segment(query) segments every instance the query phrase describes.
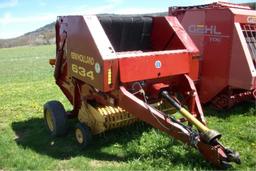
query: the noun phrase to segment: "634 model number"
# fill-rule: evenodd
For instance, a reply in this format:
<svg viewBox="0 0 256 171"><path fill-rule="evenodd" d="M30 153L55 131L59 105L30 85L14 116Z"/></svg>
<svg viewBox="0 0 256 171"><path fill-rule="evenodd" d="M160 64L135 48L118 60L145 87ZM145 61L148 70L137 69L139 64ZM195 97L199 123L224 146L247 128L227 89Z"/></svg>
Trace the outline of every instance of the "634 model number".
<svg viewBox="0 0 256 171"><path fill-rule="evenodd" d="M91 79L92 80L96 79L94 77L94 72L92 71L85 71L87 70L83 67L79 66L75 64L72 64L71 69L72 67L72 72L74 72L74 73L79 75L79 76L83 77L87 78L86 77Z"/></svg>

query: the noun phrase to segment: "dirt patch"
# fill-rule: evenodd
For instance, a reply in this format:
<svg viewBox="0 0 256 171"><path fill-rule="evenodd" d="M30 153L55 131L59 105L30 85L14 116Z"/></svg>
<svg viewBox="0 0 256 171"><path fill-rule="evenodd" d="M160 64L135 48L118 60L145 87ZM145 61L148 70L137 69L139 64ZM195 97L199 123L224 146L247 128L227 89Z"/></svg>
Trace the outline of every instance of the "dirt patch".
<svg viewBox="0 0 256 171"><path fill-rule="evenodd" d="M97 160L93 160L89 162L90 167L95 168L110 167L114 167L112 166L116 167L120 166L125 163L121 162L113 161L105 161Z"/></svg>

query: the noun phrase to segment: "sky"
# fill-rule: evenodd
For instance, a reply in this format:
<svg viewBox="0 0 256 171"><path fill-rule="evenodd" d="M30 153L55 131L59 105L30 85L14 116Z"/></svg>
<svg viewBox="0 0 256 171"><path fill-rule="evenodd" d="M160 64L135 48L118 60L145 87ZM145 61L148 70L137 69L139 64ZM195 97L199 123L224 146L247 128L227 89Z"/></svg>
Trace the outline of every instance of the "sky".
<svg viewBox="0 0 256 171"><path fill-rule="evenodd" d="M38 28L55 21L57 16L64 15L84 15L88 14L109 13L123 14L144 13L162 12L167 11L169 6L179 6L196 5L210 3L215 1L211 0L145 0L0 0L0 39L3 39L16 37L28 32L33 31ZM238 3L251 2L255 2L256 0L229 0L228 2Z"/></svg>

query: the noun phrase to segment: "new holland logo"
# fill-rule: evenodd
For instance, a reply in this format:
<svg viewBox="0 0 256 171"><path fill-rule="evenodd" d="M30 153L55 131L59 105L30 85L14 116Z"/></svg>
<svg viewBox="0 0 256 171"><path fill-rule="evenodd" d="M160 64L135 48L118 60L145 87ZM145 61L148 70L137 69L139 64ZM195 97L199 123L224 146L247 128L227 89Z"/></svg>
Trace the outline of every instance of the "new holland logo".
<svg viewBox="0 0 256 171"><path fill-rule="evenodd" d="M256 16L251 16L247 17L247 22L250 23L256 23Z"/></svg>

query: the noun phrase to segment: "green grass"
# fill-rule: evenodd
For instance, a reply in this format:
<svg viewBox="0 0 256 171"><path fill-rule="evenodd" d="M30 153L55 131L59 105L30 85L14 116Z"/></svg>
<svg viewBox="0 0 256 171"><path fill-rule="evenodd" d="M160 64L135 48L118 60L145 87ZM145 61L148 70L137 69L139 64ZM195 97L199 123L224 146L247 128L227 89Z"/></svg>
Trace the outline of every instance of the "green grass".
<svg viewBox="0 0 256 171"><path fill-rule="evenodd" d="M214 169L208 164L196 150L192 149L169 137L165 134L143 123L138 123L131 126L110 131L94 137L93 144L85 150L81 149L77 146L73 131L76 120L70 120L70 131L66 138L54 138L50 137L44 125L44 121L42 117L42 106L46 101L54 99L60 100L69 109L71 108L65 97L54 83L53 74L53 69L48 64L48 59L55 55L55 46L40 46L38 47L22 47L7 49L0 49L0 170L65 170L69 169L80 170L84 169L103 170L119 170L123 169L128 170L141 169L160 170L210 170ZM229 111L225 112L219 112L206 108L205 113L210 127L219 131L223 134L222 141L227 145L240 152L242 161L242 165L234 165L233 169L256 170L256 110L254 104L250 103L246 103L240 105Z"/></svg>

